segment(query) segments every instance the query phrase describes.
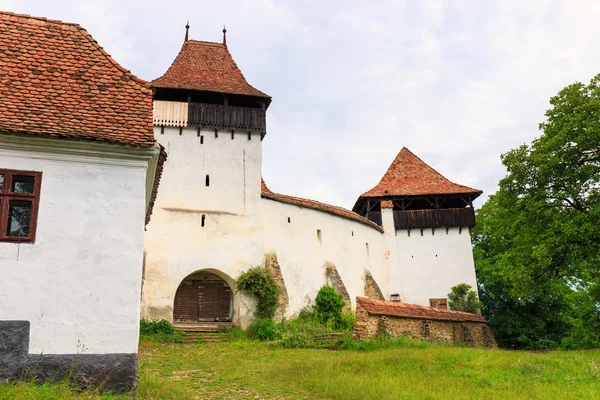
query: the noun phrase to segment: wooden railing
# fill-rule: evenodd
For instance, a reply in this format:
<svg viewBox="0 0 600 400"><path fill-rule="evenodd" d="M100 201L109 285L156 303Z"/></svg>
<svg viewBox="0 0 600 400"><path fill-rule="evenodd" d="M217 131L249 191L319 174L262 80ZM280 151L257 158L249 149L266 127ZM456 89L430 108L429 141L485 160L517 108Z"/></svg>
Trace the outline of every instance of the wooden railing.
<svg viewBox="0 0 600 400"><path fill-rule="evenodd" d="M429 228L450 227L473 227L475 224L475 215L473 207L467 208L436 209L428 210L393 211L395 229Z"/></svg>
<svg viewBox="0 0 600 400"><path fill-rule="evenodd" d="M266 133L266 110L262 109L211 104L199 103L190 103L166 101L154 100L154 114L153 119L155 125L164 126L175 126L179 127L198 126L202 128L232 130L236 131Z"/></svg>
<svg viewBox="0 0 600 400"><path fill-rule="evenodd" d="M266 133L266 111L262 109L198 103L189 103L189 109L188 124L191 125L209 128L238 130L246 132L253 132Z"/></svg>

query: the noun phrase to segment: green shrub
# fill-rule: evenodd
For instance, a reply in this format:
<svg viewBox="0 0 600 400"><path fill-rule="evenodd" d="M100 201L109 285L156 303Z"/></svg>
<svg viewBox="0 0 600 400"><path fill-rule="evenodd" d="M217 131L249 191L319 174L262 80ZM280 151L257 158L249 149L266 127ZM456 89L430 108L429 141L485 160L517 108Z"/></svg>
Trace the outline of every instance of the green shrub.
<svg viewBox="0 0 600 400"><path fill-rule="evenodd" d="M266 267L258 266L249 269L241 274L237 281L236 286L238 290L258 298L257 313L258 318L263 319L268 319L273 317L276 311L279 293L279 289L276 284L272 276L269 272Z"/></svg>
<svg viewBox="0 0 600 400"><path fill-rule="evenodd" d="M338 332L331 324L322 324L317 319L301 318L296 318L291 320L278 323L276 327L276 339L273 343L274 346L288 348L322 348L337 347L340 343L339 339L330 340L329 335Z"/></svg>
<svg viewBox="0 0 600 400"><path fill-rule="evenodd" d="M161 343L183 343L184 341L182 336L182 332L176 330L170 322L165 320L155 321L140 320L140 339L148 339L155 340Z"/></svg>
<svg viewBox="0 0 600 400"><path fill-rule="evenodd" d="M140 335L168 334L174 334L175 330L174 326L169 321L165 320L154 321L140 320Z"/></svg>
<svg viewBox="0 0 600 400"><path fill-rule="evenodd" d="M316 297L315 302L314 309L316 317L321 323L327 324L340 325L342 318L342 309L344 308L345 304L341 295L336 292L331 286L323 286L319 291Z"/></svg>
<svg viewBox="0 0 600 400"><path fill-rule="evenodd" d="M452 287L451 289L451 293L448 294L449 301L449 305L450 309L458 311L463 311L473 313L477 313L480 308L481 310L482 304L479 300L476 292L472 290L469 290L473 287L465 283L460 284Z"/></svg>
<svg viewBox="0 0 600 400"><path fill-rule="evenodd" d="M354 328L354 326L356 322L356 315L354 311L350 310L345 310L347 311L342 312L342 316L337 326L338 329L343 332L352 332Z"/></svg>
<svg viewBox="0 0 600 400"><path fill-rule="evenodd" d="M240 328L241 327L234 326L234 327L230 329L227 333L228 337L232 339L233 340L238 340L245 339L247 335L245 331Z"/></svg>
<svg viewBox="0 0 600 400"><path fill-rule="evenodd" d="M257 339L263 341L270 341L275 339L276 335L276 325L274 321L270 319L258 319L248 327L246 331L247 336L252 339Z"/></svg>

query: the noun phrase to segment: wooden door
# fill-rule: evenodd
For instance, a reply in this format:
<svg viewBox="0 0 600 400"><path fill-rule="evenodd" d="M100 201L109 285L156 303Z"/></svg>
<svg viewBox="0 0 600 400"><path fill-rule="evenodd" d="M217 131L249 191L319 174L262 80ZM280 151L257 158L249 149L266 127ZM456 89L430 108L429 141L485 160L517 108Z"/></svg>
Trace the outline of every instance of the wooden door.
<svg viewBox="0 0 600 400"><path fill-rule="evenodd" d="M199 321L213 322L220 321L222 322L231 320L231 291L227 284L221 280L208 280L200 282L198 286L199 292L199 312L198 317Z"/></svg>
<svg viewBox="0 0 600 400"><path fill-rule="evenodd" d="M199 304L198 300L199 296L199 289L196 281L188 280L184 280L178 288L175 296L173 316L173 321L184 322L198 322Z"/></svg>

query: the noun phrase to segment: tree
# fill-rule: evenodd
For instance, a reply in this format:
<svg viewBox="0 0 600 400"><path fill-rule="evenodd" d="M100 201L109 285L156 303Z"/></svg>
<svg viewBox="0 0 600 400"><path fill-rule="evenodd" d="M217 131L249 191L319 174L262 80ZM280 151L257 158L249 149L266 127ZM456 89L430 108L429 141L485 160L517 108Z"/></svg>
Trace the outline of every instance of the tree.
<svg viewBox="0 0 600 400"><path fill-rule="evenodd" d="M463 311L467 312L474 313L478 312L482 306L482 304L479 300L476 292L472 290L472 286L465 283L460 284L452 287L451 291L448 295L450 309L458 311Z"/></svg>
<svg viewBox="0 0 600 400"><path fill-rule="evenodd" d="M547 120L539 125L543 133L529 145L525 144L501 156L508 173L500 182L498 192L491 196L478 212L478 224L474 229L473 241L480 294L484 303L483 312L496 334L501 333L499 343L505 339L516 347L554 347L574 333L575 326L579 326L579 337L585 331L589 337L583 342L594 343L598 338L600 294L600 75L596 75L588 85L577 83L567 86L549 101L552 107L546 112Z"/></svg>

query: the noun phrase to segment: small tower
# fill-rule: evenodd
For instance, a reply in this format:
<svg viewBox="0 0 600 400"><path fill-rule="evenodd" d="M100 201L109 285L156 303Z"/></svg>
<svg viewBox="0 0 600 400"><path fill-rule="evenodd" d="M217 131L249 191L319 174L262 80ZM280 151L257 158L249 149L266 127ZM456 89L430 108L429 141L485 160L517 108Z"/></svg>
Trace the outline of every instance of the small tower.
<svg viewBox="0 0 600 400"><path fill-rule="evenodd" d="M479 190L453 183L428 165L404 146L377 185L360 196L352 210L384 227L386 234L395 236L395 260L389 271L391 294L398 294L403 302L437 306L443 304L451 287L464 282L476 288L475 272L470 239L470 228L475 225L475 215L472 201L483 193Z"/></svg>
<svg viewBox="0 0 600 400"><path fill-rule="evenodd" d="M189 39L189 22L186 26L185 40L179 53L164 75L152 81L155 137L167 150L169 157L161 184L163 189L157 200L172 208L188 209L217 210L238 214L252 212L252 204L260 198L261 141L266 133L266 110L272 100L269 96L248 83L233 59L226 44L226 31L224 27L222 42L208 42Z"/></svg>
<svg viewBox="0 0 600 400"><path fill-rule="evenodd" d="M262 224L260 219L262 140L266 133L266 114L271 98L248 83L234 61L227 47L224 28L222 42L207 42L190 39L188 23L184 42L179 53L164 75L152 81L154 136L168 154L155 203L153 216L145 235L144 283L142 301L143 318L197 323L201 322L240 323L251 314L241 300L241 294L234 290L233 278L250 265L259 265L264 259Z"/></svg>

